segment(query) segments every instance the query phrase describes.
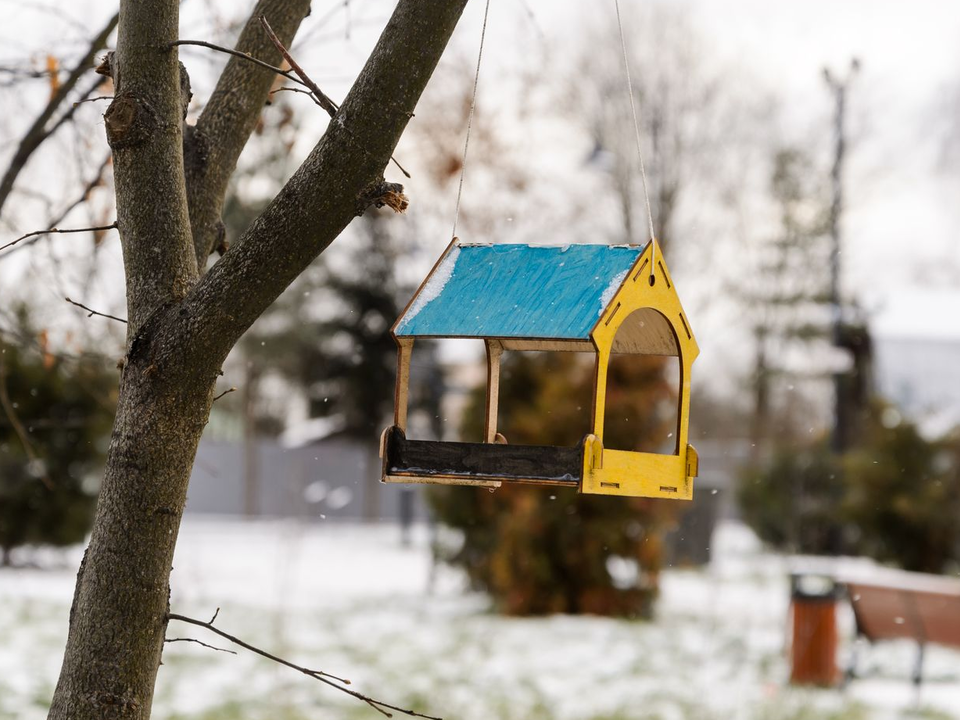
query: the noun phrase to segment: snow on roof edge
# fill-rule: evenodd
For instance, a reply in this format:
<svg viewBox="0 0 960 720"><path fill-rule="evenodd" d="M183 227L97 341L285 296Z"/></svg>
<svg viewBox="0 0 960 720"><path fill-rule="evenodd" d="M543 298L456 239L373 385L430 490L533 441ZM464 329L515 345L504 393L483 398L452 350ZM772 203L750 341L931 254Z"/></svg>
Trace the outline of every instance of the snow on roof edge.
<svg viewBox="0 0 960 720"><path fill-rule="evenodd" d="M428 277L426 282L417 294L413 302L403 315L395 330L395 334L400 334L426 306L430 302L439 296L451 278L462 246L458 244L452 247L450 251L432 273Z"/></svg>

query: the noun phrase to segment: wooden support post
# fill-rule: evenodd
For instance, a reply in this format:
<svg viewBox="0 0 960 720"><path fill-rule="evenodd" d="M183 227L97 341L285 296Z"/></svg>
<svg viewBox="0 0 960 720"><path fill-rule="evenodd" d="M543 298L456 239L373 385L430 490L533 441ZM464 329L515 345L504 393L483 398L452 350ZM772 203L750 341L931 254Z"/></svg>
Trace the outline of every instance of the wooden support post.
<svg viewBox="0 0 960 720"><path fill-rule="evenodd" d="M503 351L503 347L501 342L497 340L485 340L487 363L487 375L484 443L495 443L497 432L498 403L499 397L500 362Z"/></svg>
<svg viewBox="0 0 960 720"><path fill-rule="evenodd" d="M395 408L394 425L406 432L409 391L409 374L411 357L414 340L410 338L397 338L398 350L398 358L395 397Z"/></svg>
<svg viewBox="0 0 960 720"><path fill-rule="evenodd" d="M607 382L607 373L610 353L609 349L598 350L596 357L594 388L594 399L592 419L592 433L602 441L604 425L605 401Z"/></svg>
<svg viewBox="0 0 960 720"><path fill-rule="evenodd" d="M691 386L692 360L680 350L678 354L681 375L680 384L678 415L678 424L676 436L676 453L681 454L685 452L689 441L689 421Z"/></svg>

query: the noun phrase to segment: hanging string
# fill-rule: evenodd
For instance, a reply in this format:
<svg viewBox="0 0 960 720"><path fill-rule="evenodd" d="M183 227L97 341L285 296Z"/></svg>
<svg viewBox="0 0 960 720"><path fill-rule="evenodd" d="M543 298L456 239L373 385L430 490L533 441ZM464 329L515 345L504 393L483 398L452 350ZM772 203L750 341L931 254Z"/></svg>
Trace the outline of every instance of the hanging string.
<svg viewBox="0 0 960 720"><path fill-rule="evenodd" d="M654 281L655 255L656 247L653 243L655 239L654 225L641 146L641 135L630 71L625 38L621 15L619 0L614 0L624 65L627 89L634 122L637 153L639 161L644 199L647 213L648 225L651 242L651 255L650 272L651 286Z"/></svg>
<svg viewBox="0 0 960 720"><path fill-rule="evenodd" d="M461 171L459 181L452 235L455 239L457 231L467 158L470 136L476 105L479 77L490 3L490 0L486 0L479 50L467 127L461 165Z"/></svg>

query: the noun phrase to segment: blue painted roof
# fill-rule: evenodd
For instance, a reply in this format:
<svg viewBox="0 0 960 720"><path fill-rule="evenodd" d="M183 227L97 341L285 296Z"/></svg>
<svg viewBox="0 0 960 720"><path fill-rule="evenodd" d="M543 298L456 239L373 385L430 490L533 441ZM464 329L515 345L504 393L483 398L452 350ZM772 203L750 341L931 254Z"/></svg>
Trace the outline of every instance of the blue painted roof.
<svg viewBox="0 0 960 720"><path fill-rule="evenodd" d="M499 244L454 246L432 274L396 326L396 335L404 336L586 339L628 272L644 250L643 246L573 245L559 247Z"/></svg>

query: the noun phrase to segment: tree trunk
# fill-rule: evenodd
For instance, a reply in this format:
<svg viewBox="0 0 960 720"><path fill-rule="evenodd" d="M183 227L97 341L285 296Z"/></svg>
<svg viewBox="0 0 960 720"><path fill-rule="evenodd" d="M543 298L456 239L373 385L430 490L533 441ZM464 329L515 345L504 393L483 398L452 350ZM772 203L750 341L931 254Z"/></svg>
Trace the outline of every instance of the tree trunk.
<svg viewBox="0 0 960 720"><path fill-rule="evenodd" d="M228 352L259 315L333 240L352 219L377 200L384 185L383 171L460 17L466 0L400 0L377 45L337 115L306 161L255 223L205 275L199 264L209 251L206 228L192 233L188 207L204 174L193 172L192 192L187 192L183 158L181 73L172 44L177 38L179 0L121 0L117 53L111 65L117 92L104 120L114 159L118 225L123 249L128 308L128 350L122 374L117 414L91 540L79 570L64 661L49 715L50 720L148 719L166 626L173 555L195 452L211 407L215 382ZM204 114L211 113L204 142L230 145L217 161L232 166L265 100L269 82L237 74L230 93L212 96ZM292 36L300 0L260 0L255 11L274 17L283 8L292 13L284 25ZM201 153L192 163L208 161L215 155ZM210 207L220 207L223 198L212 198Z"/></svg>
<svg viewBox="0 0 960 720"><path fill-rule="evenodd" d="M169 600L169 580L178 530L195 453L211 405L215 374L208 377L177 377L161 359L147 351L129 359L122 375L118 408L92 537L81 565L71 615L67 649L49 718L58 719L148 718L163 644Z"/></svg>

